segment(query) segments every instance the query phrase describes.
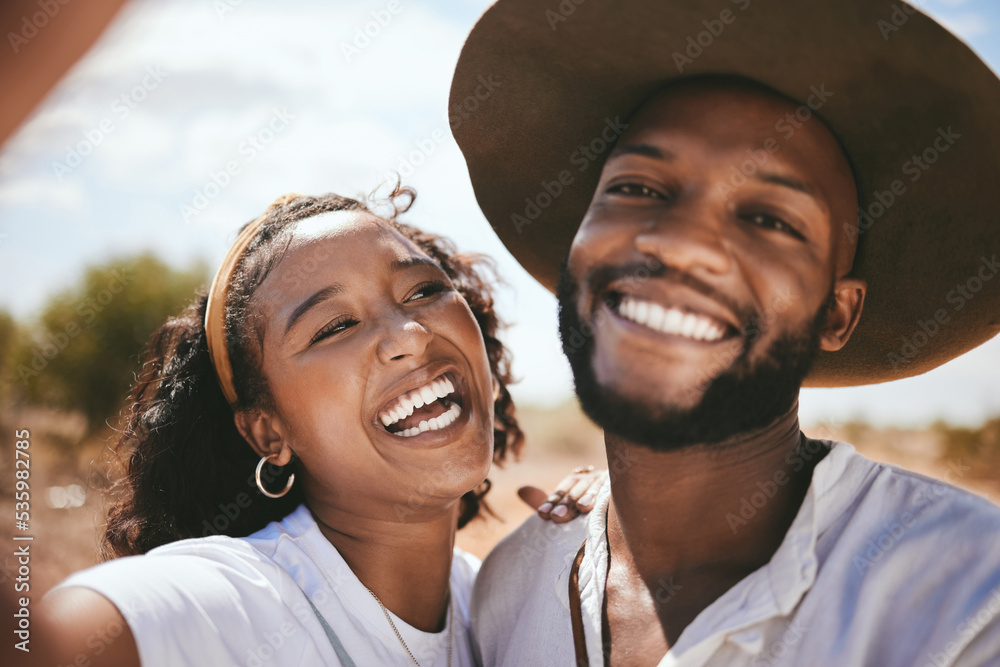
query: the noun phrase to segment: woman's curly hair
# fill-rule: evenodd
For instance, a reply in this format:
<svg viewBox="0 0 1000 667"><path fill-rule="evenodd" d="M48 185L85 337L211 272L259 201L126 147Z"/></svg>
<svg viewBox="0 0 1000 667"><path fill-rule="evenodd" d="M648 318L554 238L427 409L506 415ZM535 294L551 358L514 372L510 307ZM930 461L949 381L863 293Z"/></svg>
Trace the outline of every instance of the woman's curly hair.
<svg viewBox="0 0 1000 667"><path fill-rule="evenodd" d="M289 514L304 501L300 484L279 499L267 498L257 489L254 472L259 459L234 425L233 410L222 393L208 351L204 324L207 296L202 294L178 316L170 319L151 336L137 381L129 393L114 451L126 469L110 490L111 501L102 548L103 558L140 554L175 540L217 534L244 537ZM261 331L252 296L281 259L291 242L298 222L325 212L356 210L374 212L376 205L388 204L392 213L381 217L438 263L470 306L482 333L491 369L499 389L495 403L494 462L500 463L509 455L517 456L523 440L507 385L512 382L509 353L497 336L501 323L496 313L489 277L496 278L490 258L458 252L448 240L400 222L397 218L411 207L417 193L398 184L387 198L364 202L332 194L317 196L286 195L270 206L259 230L235 269L226 301L225 328L239 410L256 410L271 407L271 396L261 368ZM487 508L483 499L491 486L489 480L464 495L459 522L460 529ZM272 488L281 489L298 462L294 460L282 469L266 466L264 477ZM308 258L288 279L310 270Z"/></svg>

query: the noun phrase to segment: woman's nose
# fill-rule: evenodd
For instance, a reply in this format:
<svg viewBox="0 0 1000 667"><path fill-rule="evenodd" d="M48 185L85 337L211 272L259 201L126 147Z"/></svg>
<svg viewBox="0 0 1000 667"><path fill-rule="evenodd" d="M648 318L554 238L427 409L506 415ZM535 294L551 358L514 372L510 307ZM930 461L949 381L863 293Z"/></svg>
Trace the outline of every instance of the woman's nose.
<svg viewBox="0 0 1000 667"><path fill-rule="evenodd" d="M419 356L423 354L433 335L423 324L402 313L398 313L386 318L383 332L377 346L377 352L380 362L386 363L412 356Z"/></svg>

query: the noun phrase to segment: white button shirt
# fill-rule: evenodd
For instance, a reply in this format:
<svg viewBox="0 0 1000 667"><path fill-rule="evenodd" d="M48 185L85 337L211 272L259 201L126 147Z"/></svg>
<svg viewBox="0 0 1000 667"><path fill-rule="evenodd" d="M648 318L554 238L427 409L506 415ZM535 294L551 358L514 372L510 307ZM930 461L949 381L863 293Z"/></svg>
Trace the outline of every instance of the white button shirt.
<svg viewBox="0 0 1000 667"><path fill-rule="evenodd" d="M892 466L867 460L846 443L825 442L832 450L815 468L809 490L789 530L770 562L745 578L697 615L658 664L662 667L699 667L703 665L938 667L1000 664L1000 507L955 487ZM606 524L611 485L605 484L592 513L560 526L531 517L488 556L477 581L472 602L472 629L485 666L575 665L568 597L568 580L572 563L584 538L588 545L578 574L589 664L602 666L602 609L608 566ZM735 530L752 528L752 506L735 507L725 519ZM668 580L655 594L665 604L676 592Z"/></svg>

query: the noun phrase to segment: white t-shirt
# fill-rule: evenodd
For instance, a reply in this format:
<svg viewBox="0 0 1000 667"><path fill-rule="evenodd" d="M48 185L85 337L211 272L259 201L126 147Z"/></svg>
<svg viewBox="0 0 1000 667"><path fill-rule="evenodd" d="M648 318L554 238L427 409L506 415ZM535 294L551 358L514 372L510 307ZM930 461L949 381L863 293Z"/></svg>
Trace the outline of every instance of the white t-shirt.
<svg viewBox="0 0 1000 667"><path fill-rule="evenodd" d="M809 666L938 667L1000 665L1000 507L950 485L862 457L848 443L826 443L832 449L814 469L809 490L786 536L769 563L756 570L708 606L685 629L659 663L659 667L748 666L787 667ZM569 571L583 541L587 544L578 577L583 621L590 665L603 666L602 613L608 564L606 524L611 485L605 484L591 513L561 526L532 517L494 549L483 565L473 595L472 628L486 666L575 665L568 595ZM704 520L726 521L735 530L752 530L754 509L767 501L764 488L726 515ZM653 594L663 605L686 592L668 579Z"/></svg>
<svg viewBox="0 0 1000 667"><path fill-rule="evenodd" d="M322 532L304 504L286 517L245 538L215 536L179 541L152 550L146 554L109 561L70 576L60 587L81 586L95 590L113 602L125 618L135 638L143 667L212 666L276 667L342 665L326 633L305 596L316 606L356 665L413 665L386 619L381 608ZM468 627L471 590L480 564L477 558L455 548L450 580L454 620L453 666L474 665ZM420 632L390 612L393 621L416 660L423 666L448 664L449 625L439 633Z"/></svg>

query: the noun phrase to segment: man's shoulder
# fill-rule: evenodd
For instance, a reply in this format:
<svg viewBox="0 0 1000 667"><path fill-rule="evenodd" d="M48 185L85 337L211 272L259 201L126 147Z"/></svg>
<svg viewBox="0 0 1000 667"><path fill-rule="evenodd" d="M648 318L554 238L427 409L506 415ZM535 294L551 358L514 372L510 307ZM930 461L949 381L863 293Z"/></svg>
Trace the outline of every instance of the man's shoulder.
<svg viewBox="0 0 1000 667"><path fill-rule="evenodd" d="M537 515L532 515L498 544L484 561L477 582L477 590L498 587L508 589L513 587L530 589L534 585L533 578L556 573L566 565L568 556L570 563L586 537L590 515L582 515L565 524L558 524L540 519Z"/></svg>
<svg viewBox="0 0 1000 667"><path fill-rule="evenodd" d="M992 545L987 538L1000 535L1000 506L989 500L949 482L933 478L889 464L877 464L878 471L865 493L858 510L881 508L881 511L871 513L895 518L904 528L919 526L919 532L958 541ZM996 561L1000 564L1000 551L996 551ZM952 479L951 471L945 479Z"/></svg>
<svg viewBox="0 0 1000 667"><path fill-rule="evenodd" d="M856 642L867 643L871 664L890 664L889 654L899 655L901 641L923 655L945 655L954 658L979 636L996 647L1000 633L1000 506L949 483L884 463L872 463L864 469L865 482L845 502L847 509L818 536L820 570L811 605L818 618L836 618L829 610L839 605L850 610L851 623L839 629L845 633L853 632ZM871 635L866 641L858 638L859 627ZM835 636L838 630L827 628Z"/></svg>
<svg viewBox="0 0 1000 667"><path fill-rule="evenodd" d="M580 516L565 524L556 524L533 515L497 545L483 563L472 597L472 616L473 630L480 639L480 643L493 641L512 631L513 627L532 605L547 609L552 605L565 606L566 593L558 582L565 580L576 554L587 535L590 515Z"/></svg>
<svg viewBox="0 0 1000 667"><path fill-rule="evenodd" d="M584 515L564 524L557 524L532 516L497 545L483 563L474 588L471 618L473 636L485 664L518 664L520 660L510 652L529 650L514 638L532 637L534 641L546 636L551 648L562 639L558 632L552 638L550 626L563 613L568 619L568 574L575 556L587 536L592 515Z"/></svg>

